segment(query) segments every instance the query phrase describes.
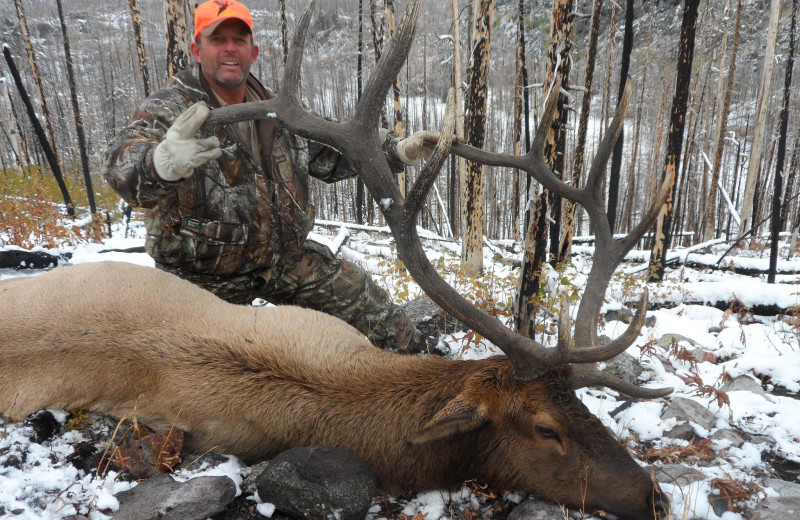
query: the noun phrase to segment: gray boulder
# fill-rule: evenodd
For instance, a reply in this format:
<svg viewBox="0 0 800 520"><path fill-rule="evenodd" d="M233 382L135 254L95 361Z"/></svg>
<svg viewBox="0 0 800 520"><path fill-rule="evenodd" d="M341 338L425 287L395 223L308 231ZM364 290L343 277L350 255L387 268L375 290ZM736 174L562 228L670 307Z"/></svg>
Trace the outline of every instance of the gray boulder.
<svg viewBox="0 0 800 520"><path fill-rule="evenodd" d="M704 406L693 400L680 397L674 397L671 402L662 415L662 419L674 418L685 421L690 421L706 429L712 429L716 423L716 416Z"/></svg>
<svg viewBox="0 0 800 520"><path fill-rule="evenodd" d="M295 517L315 519L335 517L339 520L363 520L374 498L378 493L376 484L369 468L365 462L343 449L319 446L290 449L271 460L262 473L256 477L256 485L260 500L274 504L277 510Z"/></svg>
<svg viewBox="0 0 800 520"><path fill-rule="evenodd" d="M797 520L800 515L800 497L772 497L764 500L749 514L749 520Z"/></svg>
<svg viewBox="0 0 800 520"><path fill-rule="evenodd" d="M210 476L193 478L183 483L176 482L169 474L161 474L144 481L132 489L116 494L121 507L113 516L113 520L204 520L225 510L235 497L236 487L233 481L227 477L214 477Z"/></svg>
<svg viewBox="0 0 800 520"><path fill-rule="evenodd" d="M774 478L770 478L764 483L764 487L771 487L782 497L800 497L800 484ZM800 516L800 511L798 511L798 516Z"/></svg>
<svg viewBox="0 0 800 520"><path fill-rule="evenodd" d="M715 432L711 436L712 441L730 441L732 447L741 447L744 443L746 439L733 430L722 429Z"/></svg>

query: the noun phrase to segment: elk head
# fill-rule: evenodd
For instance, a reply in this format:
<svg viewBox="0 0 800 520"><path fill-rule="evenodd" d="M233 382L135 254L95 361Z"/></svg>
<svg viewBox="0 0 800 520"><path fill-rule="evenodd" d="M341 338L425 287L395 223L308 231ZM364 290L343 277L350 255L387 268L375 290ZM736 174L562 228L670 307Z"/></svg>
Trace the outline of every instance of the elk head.
<svg viewBox="0 0 800 520"><path fill-rule="evenodd" d="M596 346L596 323L607 285L618 264L654 221L668 194L669 179L664 181L659 193L639 224L624 238L615 241L607 222L601 188L604 169L621 127L631 92L628 87L594 159L584 187L566 185L548 168L542 152L547 130L554 117L559 83L552 85L531 150L523 156L490 153L453 141L453 93L448 98L448 109L436 148L405 198L382 155L377 128L386 93L407 58L422 0L410 0L402 20L369 80L350 121L329 122L308 112L299 101L298 90L303 48L313 5L312 0L299 22L279 93L271 100L230 106L213 111L206 125L226 124L249 119L273 118L298 135L330 145L349 158L374 198L383 201L381 208L395 238L399 256L422 289L446 311L488 339L506 353L506 377L493 376L493 385L507 385L511 388L493 403L476 396L463 396L447 404L411 442L416 443L450 439L457 434L481 435L486 428L514 426L491 437L494 441L479 458L499 457L512 463L495 475L494 481L512 488L520 488L572 507L606 511L625 518L649 519L667 516L660 489L577 398L573 389L598 384L634 397L651 398L667 395L672 389L645 389L597 371L589 365L618 355L634 342L644 321L648 293L642 295L635 318L623 336L603 346ZM570 317L565 303L562 307L557 348L548 348L531 338L520 335L471 304L439 276L426 257L415 228L416 219L446 157L452 153L484 164L522 170L553 192L585 207L596 233L596 255L576 318L574 335L570 336Z"/></svg>

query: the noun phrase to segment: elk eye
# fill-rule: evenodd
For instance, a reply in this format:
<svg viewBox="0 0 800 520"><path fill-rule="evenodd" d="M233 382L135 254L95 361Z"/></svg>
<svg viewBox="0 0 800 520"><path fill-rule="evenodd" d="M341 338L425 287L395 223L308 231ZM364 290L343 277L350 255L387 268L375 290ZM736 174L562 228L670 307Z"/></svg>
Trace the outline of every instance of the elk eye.
<svg viewBox="0 0 800 520"><path fill-rule="evenodd" d="M546 439L552 439L561 442L561 440L557 432L552 428L545 426L536 425L535 430L537 434Z"/></svg>

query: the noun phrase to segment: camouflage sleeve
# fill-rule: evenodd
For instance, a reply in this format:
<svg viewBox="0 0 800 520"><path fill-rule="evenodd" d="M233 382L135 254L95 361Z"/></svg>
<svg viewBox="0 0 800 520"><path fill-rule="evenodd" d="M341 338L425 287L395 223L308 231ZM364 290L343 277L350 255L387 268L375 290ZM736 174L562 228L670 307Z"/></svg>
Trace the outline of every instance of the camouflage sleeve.
<svg viewBox="0 0 800 520"><path fill-rule="evenodd" d="M181 103L151 96L145 100L134 113L130 122L116 137L104 154L103 176L113 189L127 202L133 206L148 208L155 206L158 202L176 190L180 182L167 182L160 179L156 173L153 161L153 152L156 146L163 138L169 126L186 107Z"/></svg>
<svg viewBox="0 0 800 520"><path fill-rule="evenodd" d="M333 148L314 141L308 141L309 161L309 175L329 183L353 177L358 175L349 159ZM382 145L385 157L393 173L401 173L404 169L404 165L395 154L396 135L391 132Z"/></svg>

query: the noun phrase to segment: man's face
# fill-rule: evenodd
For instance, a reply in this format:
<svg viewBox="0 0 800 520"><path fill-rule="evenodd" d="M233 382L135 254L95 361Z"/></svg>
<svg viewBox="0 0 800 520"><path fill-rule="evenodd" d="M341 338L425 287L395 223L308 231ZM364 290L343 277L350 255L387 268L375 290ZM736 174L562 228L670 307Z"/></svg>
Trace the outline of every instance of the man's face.
<svg viewBox="0 0 800 520"><path fill-rule="evenodd" d="M245 82L252 64L258 55L258 47L253 44L252 36L246 24L240 20L230 19L221 23L210 36L199 35L197 41L191 44L191 53L201 66L203 73L211 83L222 89L235 89L239 87Z"/></svg>

